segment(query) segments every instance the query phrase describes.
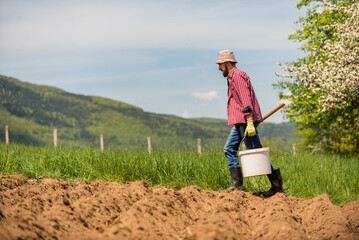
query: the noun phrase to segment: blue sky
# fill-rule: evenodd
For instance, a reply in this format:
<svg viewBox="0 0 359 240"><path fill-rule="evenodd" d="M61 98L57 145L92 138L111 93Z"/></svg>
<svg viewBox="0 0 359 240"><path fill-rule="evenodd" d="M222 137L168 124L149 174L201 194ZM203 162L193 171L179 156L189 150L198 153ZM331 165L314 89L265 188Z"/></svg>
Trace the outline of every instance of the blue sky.
<svg viewBox="0 0 359 240"><path fill-rule="evenodd" d="M145 111L191 118L196 117L226 118L226 82L215 63L219 50L232 49L239 63L237 67L247 72L250 77L260 103L263 115L278 105L277 90L273 89L272 84L279 80L274 73L281 71L276 63L296 60L303 54L298 50L299 44L287 39L289 34L294 33L297 27L294 23L303 13L296 8L297 0L238 0L234 1L156 0L149 1L101 0L0 0L0 74L14 77L27 82L58 87L72 93L101 96L121 101L141 107ZM277 113L265 121L272 122L280 122L284 121L281 113Z"/></svg>

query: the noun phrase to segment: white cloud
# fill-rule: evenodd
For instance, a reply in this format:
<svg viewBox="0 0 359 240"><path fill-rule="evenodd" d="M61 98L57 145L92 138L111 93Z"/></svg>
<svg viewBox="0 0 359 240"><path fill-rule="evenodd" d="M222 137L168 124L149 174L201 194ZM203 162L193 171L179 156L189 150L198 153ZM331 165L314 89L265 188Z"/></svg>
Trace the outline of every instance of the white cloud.
<svg viewBox="0 0 359 240"><path fill-rule="evenodd" d="M189 114L187 109L186 108L182 114L182 117L185 118L189 118Z"/></svg>
<svg viewBox="0 0 359 240"><path fill-rule="evenodd" d="M204 92L196 92L192 94L195 98L198 98L202 100L211 100L216 98L220 98L219 97L217 92L213 90L214 91Z"/></svg>

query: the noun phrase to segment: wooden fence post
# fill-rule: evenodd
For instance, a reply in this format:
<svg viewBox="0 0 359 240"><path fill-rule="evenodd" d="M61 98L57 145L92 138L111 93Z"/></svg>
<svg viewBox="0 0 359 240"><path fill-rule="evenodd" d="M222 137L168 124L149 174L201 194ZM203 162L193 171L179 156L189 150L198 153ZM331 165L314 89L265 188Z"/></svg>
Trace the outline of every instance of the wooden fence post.
<svg viewBox="0 0 359 240"><path fill-rule="evenodd" d="M6 144L9 144L9 130L8 126L5 126L5 140Z"/></svg>
<svg viewBox="0 0 359 240"><path fill-rule="evenodd" d="M148 149L148 151L150 154L152 149L151 144L151 137L147 137Z"/></svg>
<svg viewBox="0 0 359 240"><path fill-rule="evenodd" d="M101 133L100 138L100 146L102 152L104 149L104 145L103 136Z"/></svg>
<svg viewBox="0 0 359 240"><path fill-rule="evenodd" d="M55 129L54 128L53 133L54 146L56 149L57 145L57 129Z"/></svg>
<svg viewBox="0 0 359 240"><path fill-rule="evenodd" d="M292 144L292 147L293 155L296 155L296 144Z"/></svg>
<svg viewBox="0 0 359 240"><path fill-rule="evenodd" d="M201 147L201 140L199 137L197 140L197 145L198 153L201 154L202 154Z"/></svg>

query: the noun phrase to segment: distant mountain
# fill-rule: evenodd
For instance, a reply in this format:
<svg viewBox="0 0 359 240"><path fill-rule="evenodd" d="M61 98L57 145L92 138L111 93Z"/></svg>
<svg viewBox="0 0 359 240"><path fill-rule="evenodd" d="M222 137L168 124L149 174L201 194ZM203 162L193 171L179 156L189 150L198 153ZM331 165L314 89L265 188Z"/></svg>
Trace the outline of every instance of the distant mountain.
<svg viewBox="0 0 359 240"><path fill-rule="evenodd" d="M60 145L68 146L99 145L99 135L104 134L105 147L127 147L147 144L147 136L151 137L153 147L171 146L180 147L194 147L197 138L201 138L204 145L224 145L230 130L226 120L205 118L187 119L170 115L150 113L130 104L101 97L80 95L69 93L57 88L27 83L10 77L0 75L0 126L9 126L10 132L10 140L19 143L35 145L52 145L53 132L54 128L58 129L58 137ZM262 123L260 127L261 136L270 140L283 139L292 141L296 140L293 126L285 124ZM0 140L4 142L4 135L0 134Z"/></svg>

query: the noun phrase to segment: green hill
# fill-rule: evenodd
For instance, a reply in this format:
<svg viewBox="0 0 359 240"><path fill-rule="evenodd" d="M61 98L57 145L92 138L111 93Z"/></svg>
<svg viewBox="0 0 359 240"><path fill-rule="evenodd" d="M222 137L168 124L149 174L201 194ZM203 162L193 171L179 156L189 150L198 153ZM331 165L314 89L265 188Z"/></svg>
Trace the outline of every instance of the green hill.
<svg viewBox="0 0 359 240"><path fill-rule="evenodd" d="M170 115L149 113L135 106L122 102L100 97L80 95L69 93L57 88L32 84L9 77L0 75L0 126L9 126L10 132L10 141L19 143L35 145L52 145L53 129L58 129L58 139L60 145L68 146L99 145L99 135L104 134L105 148L147 145L147 136L151 137L153 147L171 146L182 147L194 147L197 138L202 138L203 145L224 144L230 129L225 120L204 118L192 119L186 119ZM266 139L291 141L295 140L293 125L262 123L261 128L262 136ZM4 134L0 134L0 140L4 142Z"/></svg>

